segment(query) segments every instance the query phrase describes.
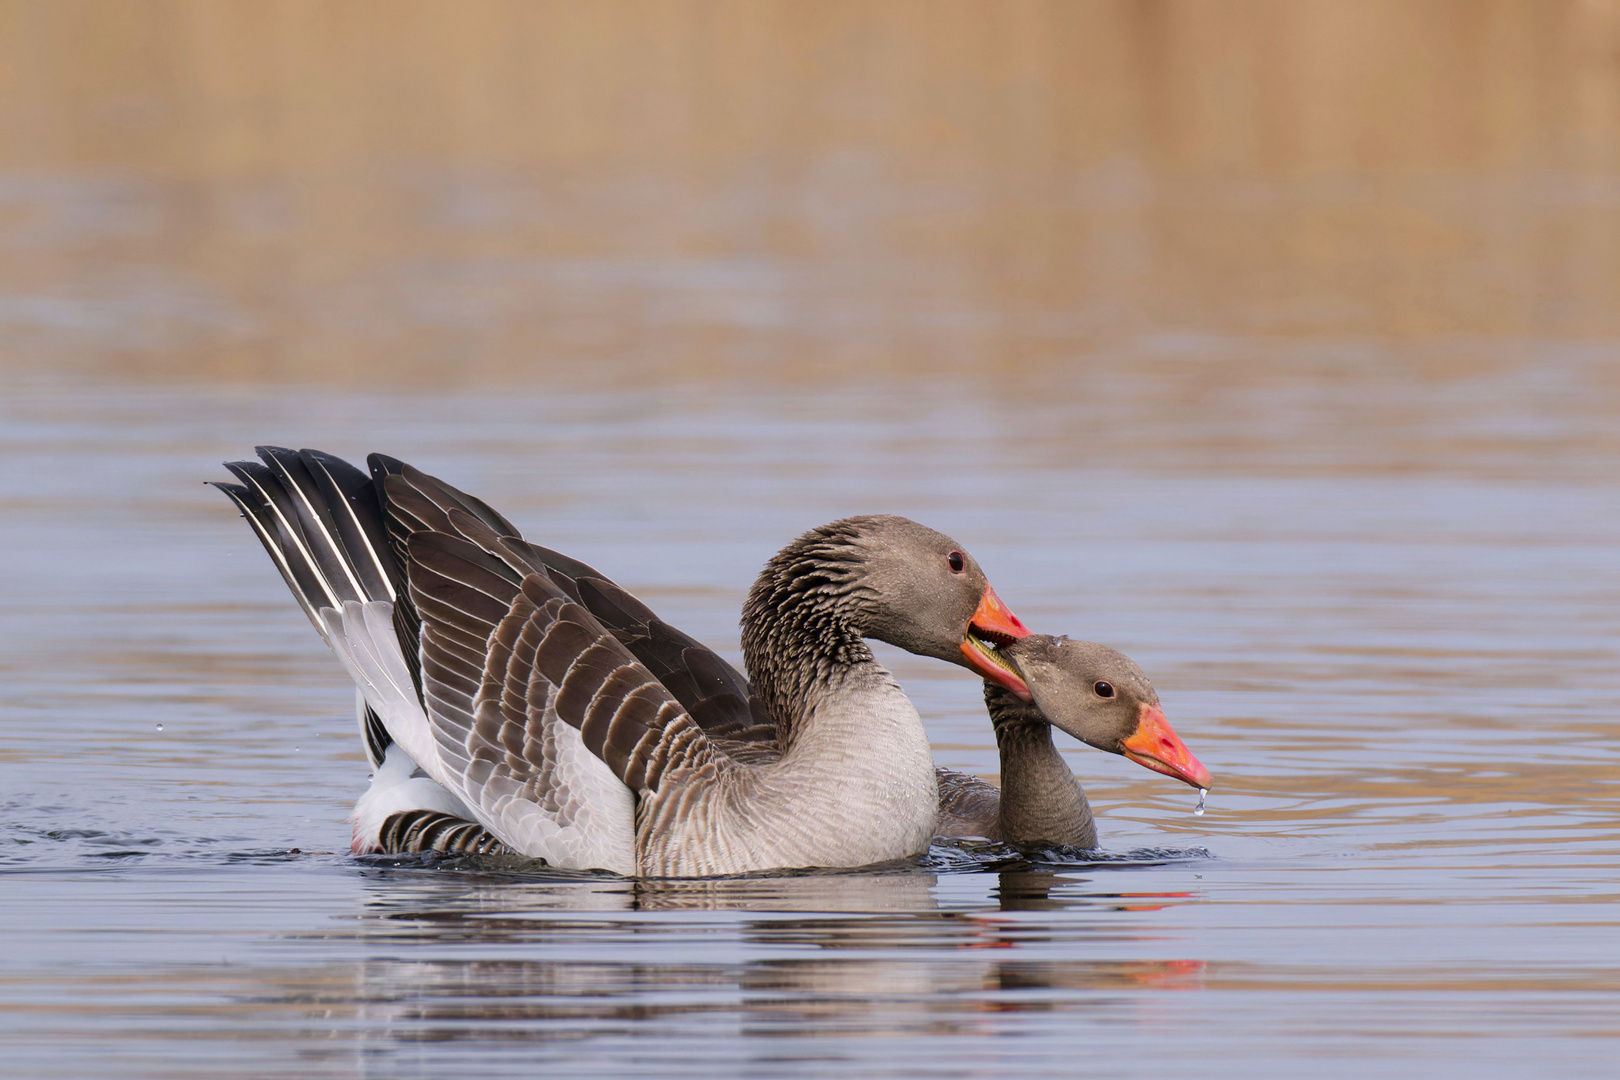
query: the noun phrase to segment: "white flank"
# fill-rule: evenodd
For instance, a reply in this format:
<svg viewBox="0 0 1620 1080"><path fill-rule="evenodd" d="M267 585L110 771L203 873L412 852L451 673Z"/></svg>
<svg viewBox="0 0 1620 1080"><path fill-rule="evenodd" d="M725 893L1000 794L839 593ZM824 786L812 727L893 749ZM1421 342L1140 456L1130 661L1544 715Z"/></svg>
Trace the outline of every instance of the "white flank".
<svg viewBox="0 0 1620 1080"><path fill-rule="evenodd" d="M440 797L456 807L445 812L478 822L512 849L566 869L606 869L631 876L636 872L633 795L605 764L586 749L577 730L560 720L549 706L544 714L540 761L530 763L532 775L515 777L506 769L491 770L476 786L466 775L449 771L438 752L434 724L419 702L393 626L393 605L386 601L346 601L340 610L327 606L319 610L332 649L400 750L397 759L411 764L402 775L391 747L373 785L384 785L363 797L355 812L355 842L374 841L388 815L402 810L442 808L432 798ZM417 766L428 776L410 778Z"/></svg>
<svg viewBox="0 0 1620 1080"><path fill-rule="evenodd" d="M389 746L382 764L375 773L367 790L357 802L349 819L353 825L351 850L357 854L380 851L380 831L387 820L396 814L420 810L428 810L467 820L475 820L471 810L432 779L418 774L417 763L396 743Z"/></svg>

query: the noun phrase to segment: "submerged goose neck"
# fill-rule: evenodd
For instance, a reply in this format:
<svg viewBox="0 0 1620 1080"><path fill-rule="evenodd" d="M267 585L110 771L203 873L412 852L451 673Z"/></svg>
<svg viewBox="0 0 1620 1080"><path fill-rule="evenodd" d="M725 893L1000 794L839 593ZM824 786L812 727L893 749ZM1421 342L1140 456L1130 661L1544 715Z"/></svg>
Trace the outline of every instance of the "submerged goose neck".
<svg viewBox="0 0 1620 1080"><path fill-rule="evenodd" d="M998 821L1001 841L1016 845L1049 844L1088 848L1096 846L1096 831L1089 804L1081 786L1052 741L1052 726L1036 706L1022 701L1005 688L987 682L985 694L1000 754L1002 787Z"/></svg>

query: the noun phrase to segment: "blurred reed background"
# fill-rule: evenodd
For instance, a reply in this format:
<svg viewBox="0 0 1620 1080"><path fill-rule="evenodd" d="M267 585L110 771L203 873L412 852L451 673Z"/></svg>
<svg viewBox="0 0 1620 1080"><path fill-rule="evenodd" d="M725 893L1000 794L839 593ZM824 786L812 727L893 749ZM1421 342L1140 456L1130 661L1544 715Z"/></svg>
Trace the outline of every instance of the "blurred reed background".
<svg viewBox="0 0 1620 1080"><path fill-rule="evenodd" d="M1019 2L356 2L5 0L0 3L0 384L69 378L457 386L539 381L608 387L648 379L812 380L985 374L997 393L1036 394L1049 379L1161 368L1186 378L1145 383L1167 409L1187 393L1281 377L1334 385L1349 371L1381 370L1379 393L1530 365L1558 348L1570 409L1615 416L1620 376L1610 361L1620 330L1620 4L1612 0L1023 0Z"/></svg>

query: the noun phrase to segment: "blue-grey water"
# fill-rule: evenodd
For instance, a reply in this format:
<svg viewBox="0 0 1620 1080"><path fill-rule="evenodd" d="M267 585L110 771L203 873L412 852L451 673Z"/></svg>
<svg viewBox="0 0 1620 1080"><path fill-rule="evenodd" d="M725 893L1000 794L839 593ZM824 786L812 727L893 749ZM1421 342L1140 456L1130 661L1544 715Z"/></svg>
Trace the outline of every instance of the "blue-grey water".
<svg viewBox="0 0 1620 1080"><path fill-rule="evenodd" d="M360 392L340 385L159 386L68 378L11 379L0 408L0 1072L21 1077L676 1076L1610 1076L1620 1041L1620 743L1620 492L1603 353L1507 343L1504 363L1465 376L1406 379L1399 364L1347 363L1316 388L1260 376L1191 405L1128 362L1030 387L960 377L804 385L691 377L612 389ZM951 533L976 553L1003 598L1033 627L1113 643L1144 665L1178 731L1218 778L1202 817L1190 788L1064 740L1098 811L1105 860L956 846L880 870L675 882L350 858L345 815L366 781L349 688L243 523L206 481L258 442L395 454L488 499L536 540L600 566L686 630L735 656L737 609L755 570L801 529L851 512L903 512ZM995 753L975 680L960 668L884 652L922 710L940 763L994 775ZM1193 367L1246 344L1190 341L1169 350Z"/></svg>

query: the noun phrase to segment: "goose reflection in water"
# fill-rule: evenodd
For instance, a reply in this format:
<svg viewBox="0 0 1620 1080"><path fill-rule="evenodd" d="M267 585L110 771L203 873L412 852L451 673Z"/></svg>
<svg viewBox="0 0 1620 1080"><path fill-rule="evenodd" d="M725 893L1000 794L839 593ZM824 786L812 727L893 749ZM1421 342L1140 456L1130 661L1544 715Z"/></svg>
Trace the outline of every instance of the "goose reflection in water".
<svg viewBox="0 0 1620 1080"><path fill-rule="evenodd" d="M508 915L532 926L540 913L559 911L633 912L676 911L812 912L839 914L903 913L915 917L957 917L965 913L941 909L938 891L943 875L907 866L885 871L820 870L700 879L633 879L604 874L543 870L442 874L373 863L378 867L363 922L382 920L392 926L418 918L432 923L454 918L482 923ZM1081 908L1149 911L1192 897L1184 891L1118 893L1090 887L1093 877L1018 859L998 872L995 894L1002 912L1055 911ZM499 861L464 860L471 866L499 866Z"/></svg>
<svg viewBox="0 0 1620 1080"><path fill-rule="evenodd" d="M631 1037L656 1040L660 1055L701 1055L720 1031L767 1039L993 1035L1011 1030L998 1016L1010 1014L1128 1012L1120 996L1130 991L1200 990L1205 962L1196 960L1037 962L1003 961L967 966L888 960L779 960L738 964L604 963L539 960L410 960L386 958L354 965L350 1020L390 1033L390 1041L415 1047L425 1043L568 1044ZM775 1042L755 1054L780 1053Z"/></svg>
<svg viewBox="0 0 1620 1080"><path fill-rule="evenodd" d="M375 957L312 972L326 1016L389 1031L397 1043L556 1042L652 1036L678 1056L713 1034L716 1023L749 1036L814 1038L973 1035L1005 1031L999 1015L1131 1007L1120 992L1141 989L1198 989L1205 978L1203 960L1117 958L1120 945L1134 950L1153 936L1116 893L1097 888L1095 878L1028 866L999 874L999 908L941 909L941 875L915 870L668 881L573 877L525 881L387 872L375 881L352 934ZM691 911L691 918L644 920L642 913ZM1038 943L1042 960L1023 959L1026 948ZM1097 918L1075 918L1076 909L1096 911Z"/></svg>

